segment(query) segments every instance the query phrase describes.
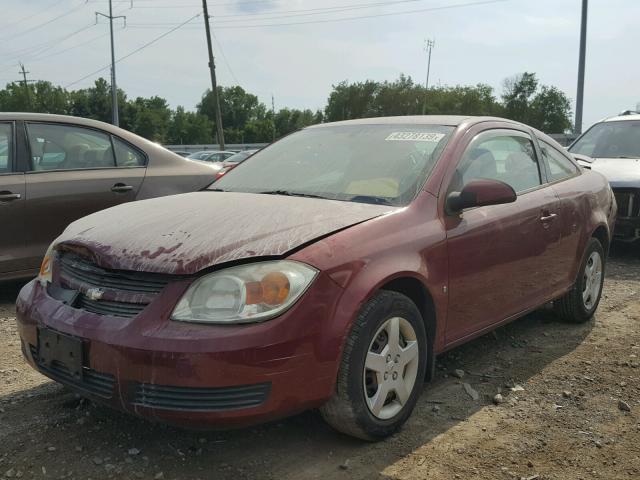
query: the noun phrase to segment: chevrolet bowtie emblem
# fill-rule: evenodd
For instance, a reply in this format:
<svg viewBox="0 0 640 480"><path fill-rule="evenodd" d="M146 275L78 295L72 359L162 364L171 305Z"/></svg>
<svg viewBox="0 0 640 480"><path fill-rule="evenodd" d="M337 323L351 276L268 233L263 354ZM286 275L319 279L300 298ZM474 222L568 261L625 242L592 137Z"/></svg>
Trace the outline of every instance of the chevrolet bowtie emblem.
<svg viewBox="0 0 640 480"><path fill-rule="evenodd" d="M86 298L87 296L89 300L95 301L99 300L103 297L104 293L103 289L97 288L91 288L86 291Z"/></svg>

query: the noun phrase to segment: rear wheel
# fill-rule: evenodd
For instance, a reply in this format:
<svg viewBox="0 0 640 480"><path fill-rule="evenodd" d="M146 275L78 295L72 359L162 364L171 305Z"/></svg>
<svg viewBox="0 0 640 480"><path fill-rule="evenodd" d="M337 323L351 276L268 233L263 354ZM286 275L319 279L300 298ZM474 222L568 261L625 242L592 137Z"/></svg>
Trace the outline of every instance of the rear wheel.
<svg viewBox="0 0 640 480"><path fill-rule="evenodd" d="M414 303L407 297L397 292L381 291L366 303L357 319L347 340L338 374L336 390L332 398L320 410L326 421L338 431L367 440L376 440L386 437L398 429L411 414L423 385L427 360L427 341L423 319Z"/></svg>
<svg viewBox="0 0 640 480"><path fill-rule="evenodd" d="M596 311L601 297L604 278L605 256L603 247L597 238L591 238L588 243L576 282L573 287L565 296L554 302L554 307L559 316L564 320L576 323L582 323L588 321Z"/></svg>

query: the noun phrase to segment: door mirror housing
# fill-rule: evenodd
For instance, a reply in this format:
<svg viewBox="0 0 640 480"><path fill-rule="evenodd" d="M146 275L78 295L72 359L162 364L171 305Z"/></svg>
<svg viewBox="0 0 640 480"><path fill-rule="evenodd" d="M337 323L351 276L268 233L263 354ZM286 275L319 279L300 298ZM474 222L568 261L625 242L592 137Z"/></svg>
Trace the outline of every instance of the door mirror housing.
<svg viewBox="0 0 640 480"><path fill-rule="evenodd" d="M516 201L517 197L516 193L511 186L501 181L488 179L477 179L470 182L463 187L462 191L449 193L446 200L446 209L448 214L457 214L468 208L492 205L511 203Z"/></svg>

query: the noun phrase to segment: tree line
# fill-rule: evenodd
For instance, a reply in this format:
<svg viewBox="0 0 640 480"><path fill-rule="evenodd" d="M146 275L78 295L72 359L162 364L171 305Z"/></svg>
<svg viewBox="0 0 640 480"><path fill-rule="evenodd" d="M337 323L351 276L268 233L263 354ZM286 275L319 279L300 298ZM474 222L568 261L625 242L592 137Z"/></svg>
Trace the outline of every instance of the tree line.
<svg viewBox="0 0 640 480"><path fill-rule="evenodd" d="M218 87L226 143L259 143L268 142L306 126L318 123L357 118L393 115L449 114L499 116L524 122L548 133L562 133L571 129L571 103L565 94L555 87L540 84L535 74L526 72L505 80L499 99L491 86L483 84L472 86L439 86L426 89L404 75L393 81L342 82L333 86L324 110L285 108L273 112L254 95L239 86ZM215 143L215 113L212 91L206 90L193 112L180 106L173 110L164 98L157 96L129 99L125 92L118 89L118 101L121 127L154 141L166 144L200 144ZM109 122L111 118L111 93L109 83L100 77L92 87L76 90L67 90L46 81L39 81L25 85L18 82L8 83L0 92L0 112L38 112L79 116Z"/></svg>

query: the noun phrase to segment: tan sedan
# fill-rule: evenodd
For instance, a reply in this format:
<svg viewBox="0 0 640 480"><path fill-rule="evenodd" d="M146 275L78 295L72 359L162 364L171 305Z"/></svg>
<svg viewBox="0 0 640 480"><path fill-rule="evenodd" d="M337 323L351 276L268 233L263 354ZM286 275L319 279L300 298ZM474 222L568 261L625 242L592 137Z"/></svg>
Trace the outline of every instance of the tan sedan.
<svg viewBox="0 0 640 480"><path fill-rule="evenodd" d="M36 273L47 247L72 221L97 211L130 201L201 190L213 182L221 166L185 159L154 143L122 129L97 121L73 117L31 113L0 113L0 280L26 278Z"/></svg>

